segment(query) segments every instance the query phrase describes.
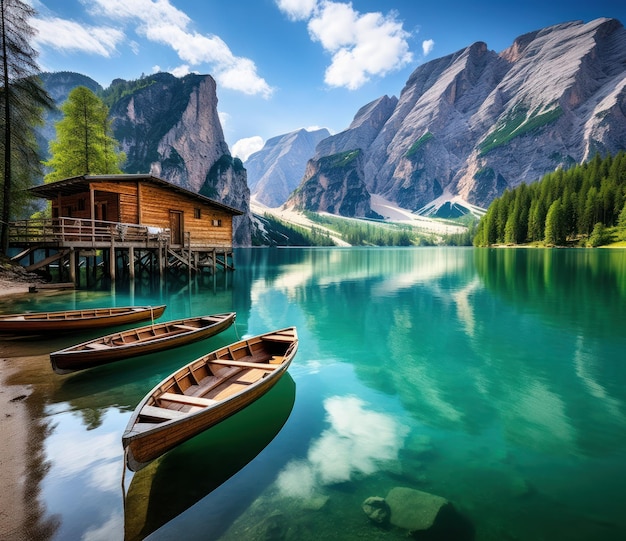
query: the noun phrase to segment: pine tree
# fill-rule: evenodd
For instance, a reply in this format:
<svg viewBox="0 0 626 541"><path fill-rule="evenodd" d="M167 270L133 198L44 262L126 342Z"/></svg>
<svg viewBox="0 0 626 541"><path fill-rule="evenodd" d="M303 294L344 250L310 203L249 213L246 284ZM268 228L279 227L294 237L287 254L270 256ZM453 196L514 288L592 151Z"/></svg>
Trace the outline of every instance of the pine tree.
<svg viewBox="0 0 626 541"><path fill-rule="evenodd" d="M53 170L45 177L46 183L74 176L90 174L116 174L122 172L120 167L125 160L125 155L117 150L119 145L111 135L110 121L108 119L108 109L100 99L88 88L80 86L71 91L66 102L60 107L65 116L56 124L57 139L50 142L51 159L44 164Z"/></svg>
<svg viewBox="0 0 626 541"><path fill-rule="evenodd" d="M565 224L563 206L560 199L556 199L551 205L546 216L545 233L545 240L546 244L561 245L565 244Z"/></svg>
<svg viewBox="0 0 626 541"><path fill-rule="evenodd" d="M618 228L618 235L621 240L626 240L626 203L620 213L617 226Z"/></svg>
<svg viewBox="0 0 626 541"><path fill-rule="evenodd" d="M5 253L8 249L8 223L13 215L24 205L24 198L19 196L22 190L33 185L35 180L41 173L39 151L33 128L43 123L43 111L52 107L52 101L43 88L37 76L39 69L36 62L37 52L29 45L29 40L35 33L28 21L37 13L30 5L19 0L0 0L0 43L1 61L0 116L2 120L2 129L0 145L3 153L1 162L2 184L2 198L0 202L0 252Z"/></svg>
<svg viewBox="0 0 626 541"><path fill-rule="evenodd" d="M595 225L591 234L589 238L588 245L592 247L595 247L603 245L609 242L610 236L607 231L605 225L601 222L595 223Z"/></svg>

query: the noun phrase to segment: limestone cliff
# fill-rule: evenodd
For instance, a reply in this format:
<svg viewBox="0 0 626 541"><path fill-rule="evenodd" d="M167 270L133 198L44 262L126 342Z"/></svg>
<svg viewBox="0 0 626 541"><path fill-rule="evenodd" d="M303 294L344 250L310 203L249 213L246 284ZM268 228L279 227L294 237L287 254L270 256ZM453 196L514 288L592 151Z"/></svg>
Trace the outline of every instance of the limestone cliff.
<svg viewBox="0 0 626 541"><path fill-rule="evenodd" d="M363 152L358 150L328 156L317 160L310 160L302 183L286 202L285 207L300 210L308 210L352 217L378 217L371 211L370 196L365 186L362 169L363 161Z"/></svg>
<svg viewBox="0 0 626 541"><path fill-rule="evenodd" d="M234 219L234 241L236 245L250 245L251 219L246 173L239 159L232 158L225 140L217 111L216 81L209 75L188 75L182 78L163 73L146 78L134 89L115 102L111 108L114 134L129 158L124 171L131 173L147 172L188 189L244 211L244 215ZM115 80L112 86L124 82Z"/></svg>

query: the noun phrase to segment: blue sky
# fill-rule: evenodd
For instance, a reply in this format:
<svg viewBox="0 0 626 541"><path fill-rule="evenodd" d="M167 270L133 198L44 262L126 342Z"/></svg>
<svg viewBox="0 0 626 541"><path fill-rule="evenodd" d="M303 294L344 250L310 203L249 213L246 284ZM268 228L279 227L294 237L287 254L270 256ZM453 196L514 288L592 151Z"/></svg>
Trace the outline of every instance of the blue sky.
<svg viewBox="0 0 626 541"><path fill-rule="evenodd" d="M34 46L40 52L38 62L43 71L73 71L89 76L106 88L115 77L130 80L161 70L180 76L191 72L211 75L217 80L218 107L225 136L232 153L244 159L252 151L258 150L267 139L302 128L327 127L333 134L347 128L358 108L383 95L399 95L411 72L425 62L457 51L479 40L498 53L509 46L517 36L546 26L574 20L590 21L599 17L617 18L626 25L626 3L613 0L576 0L557 2L530 0L525 2L385 0L218 0L29 0L39 14L32 22L38 33Z"/></svg>

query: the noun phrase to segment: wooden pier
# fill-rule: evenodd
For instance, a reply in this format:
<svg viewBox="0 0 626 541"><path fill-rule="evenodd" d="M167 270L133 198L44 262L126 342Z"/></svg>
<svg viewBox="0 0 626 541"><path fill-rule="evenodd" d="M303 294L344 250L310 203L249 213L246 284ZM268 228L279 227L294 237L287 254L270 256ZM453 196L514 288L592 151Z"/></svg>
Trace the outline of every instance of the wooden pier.
<svg viewBox="0 0 626 541"><path fill-rule="evenodd" d="M168 272L185 273L199 273L206 272L214 274L219 270L234 270L234 261L232 247L217 247L194 243L190 233L184 233L184 243L172 245L169 230L140 225L70 218L11 222L9 230L9 246L19 251L10 258L30 271L38 271L44 269L48 275L53 264L59 268L59 279L66 277L72 283L77 284L80 265L87 265L88 273L100 267L105 275L114 281L119 272L125 272L131 280L142 273L153 275L158 273L161 278Z"/></svg>

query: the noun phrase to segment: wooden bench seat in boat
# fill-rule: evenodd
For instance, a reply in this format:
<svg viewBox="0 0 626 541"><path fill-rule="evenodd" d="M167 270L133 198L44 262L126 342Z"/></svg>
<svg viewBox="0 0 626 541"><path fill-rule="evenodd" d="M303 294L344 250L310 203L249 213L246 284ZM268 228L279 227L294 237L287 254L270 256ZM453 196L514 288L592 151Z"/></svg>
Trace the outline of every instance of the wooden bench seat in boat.
<svg viewBox="0 0 626 541"><path fill-rule="evenodd" d="M169 393L165 392L160 396L160 400L196 406L202 406L206 407L216 403L217 401L210 399L199 397L173 393Z"/></svg>
<svg viewBox="0 0 626 541"><path fill-rule="evenodd" d="M278 334L267 334L269 335L264 335L261 339L264 341L287 342L292 342L294 337Z"/></svg>
<svg viewBox="0 0 626 541"><path fill-rule="evenodd" d="M197 329L199 328L181 324L175 324L174 326L173 324L173 328L188 331L194 331L199 330Z"/></svg>
<svg viewBox="0 0 626 541"><path fill-rule="evenodd" d="M219 376L209 376L204 378L196 385L192 385L185 390L185 394L188 396L192 396L201 397L215 388L223 384L229 376L241 370L240 368L233 367L231 371Z"/></svg>
<svg viewBox="0 0 626 541"><path fill-rule="evenodd" d="M239 367L251 368L274 371L278 366L262 363L248 362L242 361L238 361L222 359L217 359L213 360L208 360L207 363L212 364L217 364L221 365Z"/></svg>
<svg viewBox="0 0 626 541"><path fill-rule="evenodd" d="M187 413L153 406L145 405L141 410L140 415L152 418L166 420L173 420L178 419L187 415Z"/></svg>

